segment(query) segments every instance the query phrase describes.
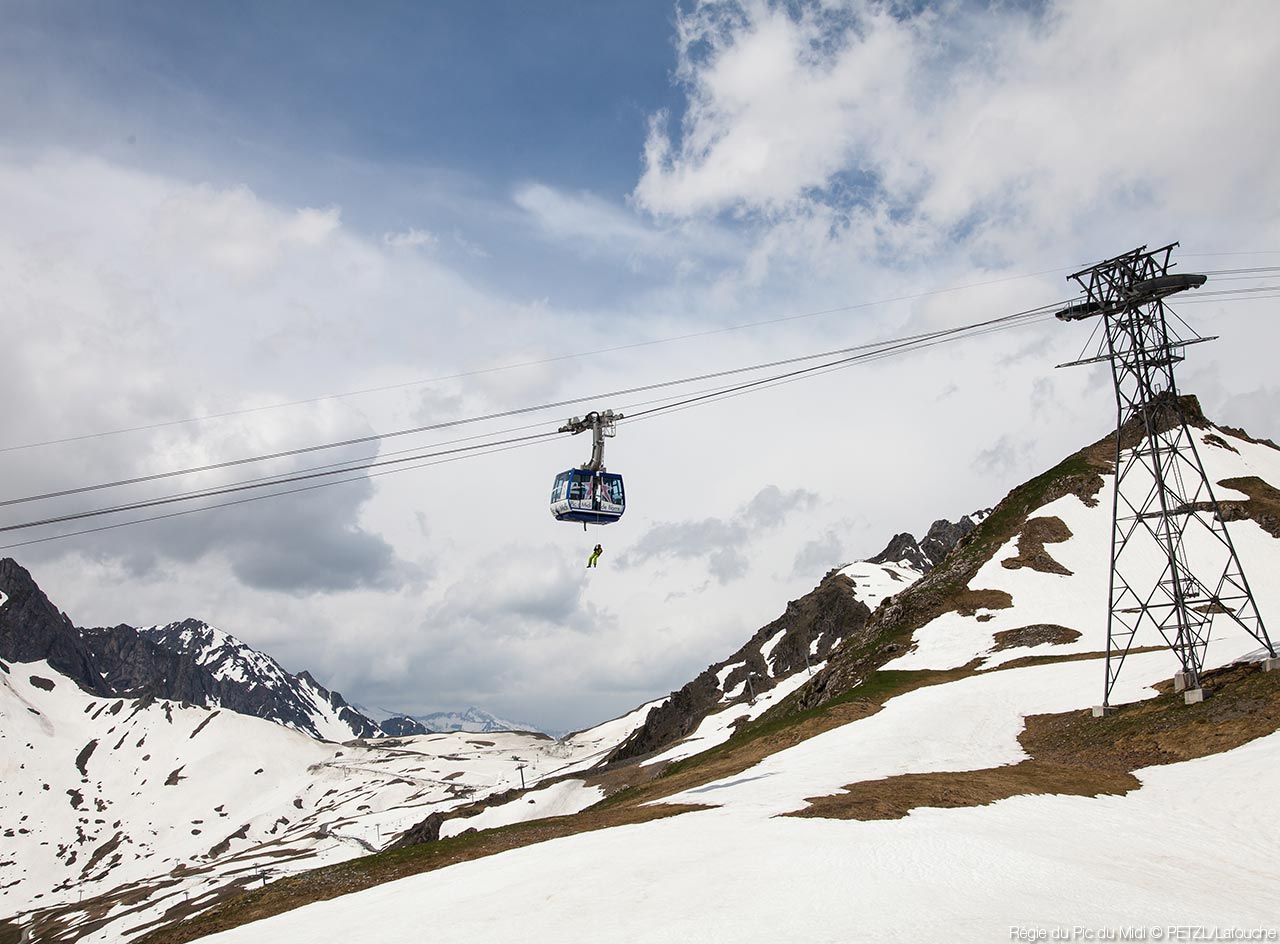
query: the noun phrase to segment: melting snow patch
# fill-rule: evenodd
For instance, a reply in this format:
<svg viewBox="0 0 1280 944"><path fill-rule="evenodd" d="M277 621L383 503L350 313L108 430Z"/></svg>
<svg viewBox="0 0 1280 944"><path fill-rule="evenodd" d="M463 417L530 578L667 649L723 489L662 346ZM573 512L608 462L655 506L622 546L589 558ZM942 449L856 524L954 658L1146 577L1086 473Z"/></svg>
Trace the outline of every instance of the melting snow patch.
<svg viewBox="0 0 1280 944"><path fill-rule="evenodd" d="M865 561L859 561L842 569L840 573L853 580L855 596L873 611L888 597L901 592L921 578L922 573L904 562L893 564L878 564Z"/></svg>
<svg viewBox="0 0 1280 944"><path fill-rule="evenodd" d="M762 646L761 650L761 654L766 666L766 670L772 671L772 667L771 660L773 651L782 640L786 633L786 629L782 628L773 637Z"/></svg>
<svg viewBox="0 0 1280 944"><path fill-rule="evenodd" d="M721 669L717 674L717 687L723 689L728 676L736 669L746 664L742 662L736 662Z"/></svg>

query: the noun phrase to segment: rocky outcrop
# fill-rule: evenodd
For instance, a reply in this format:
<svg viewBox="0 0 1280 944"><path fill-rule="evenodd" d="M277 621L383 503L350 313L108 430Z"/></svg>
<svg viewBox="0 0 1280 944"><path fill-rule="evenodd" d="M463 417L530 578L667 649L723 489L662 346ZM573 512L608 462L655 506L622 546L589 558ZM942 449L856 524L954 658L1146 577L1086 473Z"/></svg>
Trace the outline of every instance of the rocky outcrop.
<svg viewBox="0 0 1280 944"><path fill-rule="evenodd" d="M441 812L437 811L430 814L424 819L408 830L397 840L387 848L392 849L405 848L426 843L439 841L441 828L445 820L444 816Z"/></svg>
<svg viewBox="0 0 1280 944"><path fill-rule="evenodd" d="M52 667L73 680L85 690L96 695L109 695L113 691L95 666L92 653L68 616L57 609L40 589L28 571L11 559L0 559L0 592L7 598L0 607L0 659L12 663L24 663L46 660Z"/></svg>
<svg viewBox="0 0 1280 944"><path fill-rule="evenodd" d="M392 737L405 737L421 735L432 733L428 728L419 722L407 716L386 718L378 724L384 735Z"/></svg>
<svg viewBox="0 0 1280 944"><path fill-rule="evenodd" d="M778 682L827 659L836 647L847 641L861 639L872 613L868 606L857 598L852 580L833 569L810 594L789 602L783 614L756 632L744 646L728 658L709 667L659 705L651 709L643 725L611 755L610 761L622 761L650 755L693 733L706 716L736 702L745 702L775 687ZM972 517L984 518L986 511L954 521L936 520L920 542L908 533L897 534L871 563L905 563L924 575L934 569L977 525Z"/></svg>
<svg viewBox="0 0 1280 944"><path fill-rule="evenodd" d="M933 523L923 539L917 542L912 534L906 532L895 535L881 553L867 560L872 563L886 564L904 562L921 573L927 574L967 535L975 529L977 523L969 516L964 516L954 523L940 518Z"/></svg>
<svg viewBox="0 0 1280 944"><path fill-rule="evenodd" d="M779 681L806 669L809 661L821 661L846 637L861 630L872 612L854 593L853 581L833 570L809 594L788 603L783 614L756 632L744 646L728 658L709 667L647 714L645 723L610 757L611 762L646 756L691 734L708 714L737 702L744 702L775 687ZM768 658L763 654L768 643Z"/></svg>
<svg viewBox="0 0 1280 944"><path fill-rule="evenodd" d="M102 676L111 685L112 694L133 697L151 696L203 706L219 704L217 682L208 671L188 656L166 648L143 636L133 627L122 624L111 628L95 628L82 630L82 637L91 650L94 664Z"/></svg>
<svg viewBox="0 0 1280 944"><path fill-rule="evenodd" d="M322 733L317 724L321 714L333 716L350 731L350 737L377 737L383 733L378 725L347 703L340 693L329 691L305 671L295 676L285 671L273 659L199 620L190 619L162 626L140 629L127 625L79 629L47 599L27 570L8 558L0 560L0 592L6 597L0 608L0 660L15 664L44 660L90 693L102 696L167 699L206 707L219 707L280 723L319 738ZM396 727L396 734L427 733L424 727L413 722Z"/></svg>

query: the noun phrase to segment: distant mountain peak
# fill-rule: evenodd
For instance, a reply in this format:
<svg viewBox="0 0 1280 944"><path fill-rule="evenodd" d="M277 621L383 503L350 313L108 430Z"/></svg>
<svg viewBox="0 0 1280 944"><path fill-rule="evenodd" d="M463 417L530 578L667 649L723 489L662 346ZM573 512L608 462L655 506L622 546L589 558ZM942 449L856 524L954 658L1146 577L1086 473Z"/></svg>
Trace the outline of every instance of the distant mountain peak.
<svg viewBox="0 0 1280 944"><path fill-rule="evenodd" d="M198 619L189 618L178 622L138 629L140 635L170 650L192 658L220 681L241 682L251 687L256 685L273 686L284 684L290 675L274 659L250 646L231 634Z"/></svg>
<svg viewBox="0 0 1280 944"><path fill-rule="evenodd" d="M925 536L917 542L912 534L905 532L895 535L881 553L868 559L868 563L883 564L903 564L923 574L929 573L956 545L962 538L974 530L978 524L990 513L990 508L961 517L955 523L942 518L933 522Z"/></svg>
<svg viewBox="0 0 1280 944"><path fill-rule="evenodd" d="M501 731L520 731L537 732L539 728L530 724L503 719L479 707L469 706L461 712L438 712L426 715L411 716L432 731L440 733L458 731L473 733L491 733Z"/></svg>
<svg viewBox="0 0 1280 944"><path fill-rule="evenodd" d="M0 658L10 663L45 661L94 695L162 698L207 707L217 707L270 720L317 738L340 741L381 735L379 725L352 708L339 693L328 690L308 673L290 674L273 659L231 634L193 617L164 625L137 628L127 625L79 629L47 599L29 572L12 559L0 559L0 593L6 598L0 610Z"/></svg>

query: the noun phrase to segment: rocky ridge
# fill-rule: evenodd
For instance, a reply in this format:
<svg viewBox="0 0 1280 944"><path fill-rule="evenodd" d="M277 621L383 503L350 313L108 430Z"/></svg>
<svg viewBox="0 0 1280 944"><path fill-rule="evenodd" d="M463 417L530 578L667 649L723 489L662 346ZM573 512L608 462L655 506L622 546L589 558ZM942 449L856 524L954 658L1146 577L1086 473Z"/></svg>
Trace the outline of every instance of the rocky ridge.
<svg viewBox="0 0 1280 944"><path fill-rule="evenodd" d="M270 658L224 632L195 619L141 629L125 625L78 629L69 617L54 606L26 570L10 558L0 559L0 590L8 598L0 609L0 659L14 664L44 660L93 695L162 698L203 707L217 707L273 721L318 738L337 739L380 736L381 727L349 705L339 693L329 691L306 672L291 675Z"/></svg>
<svg viewBox="0 0 1280 944"><path fill-rule="evenodd" d="M838 568L830 571L810 593L788 603L783 614L757 631L737 652L709 667L651 711L643 724L609 759L621 761L647 756L690 735L707 715L730 704L747 701L775 687L781 681L828 659L842 642L863 632L879 600L862 598L855 582ZM953 521L936 520L920 542L907 532L895 535L881 553L867 560L872 564L897 564L920 575L928 573L972 531L988 512L980 512Z"/></svg>

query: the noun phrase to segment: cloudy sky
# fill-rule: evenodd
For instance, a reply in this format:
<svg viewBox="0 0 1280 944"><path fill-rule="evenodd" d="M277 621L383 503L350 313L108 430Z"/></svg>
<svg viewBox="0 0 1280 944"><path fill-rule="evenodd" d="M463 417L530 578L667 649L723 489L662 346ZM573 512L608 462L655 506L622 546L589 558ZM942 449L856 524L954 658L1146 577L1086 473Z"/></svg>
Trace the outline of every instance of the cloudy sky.
<svg viewBox="0 0 1280 944"><path fill-rule="evenodd" d="M299 2L193 4L0 0L0 484L8 499L481 416L984 320L1069 298L1068 271L1139 245L1180 241L1184 270L1280 265L1280 6L1259 2L824 2L351 4ZM1052 370L1082 352L1089 328L1049 320L619 426L606 465L626 475L630 504L623 522L589 532L552 520L545 505L552 477L589 457L585 437L565 438L208 512L9 549L80 626L204 618L364 703L419 713L474 704L555 730L587 726L673 689L736 647L834 566L879 552L891 535L996 503L1008 490L1109 429L1115 409L1105 369ZM1274 302L1260 293L1181 303L1177 312L1219 342L1194 348L1180 379L1216 420L1278 437ZM588 408L633 411L716 385L704 381L122 488L0 508L4 524L474 437L504 438L549 430ZM0 533L7 545L73 529L73 525ZM1270 282L1226 276L1217 288L1257 288ZM596 540L606 549L598 571L583 567Z"/></svg>

